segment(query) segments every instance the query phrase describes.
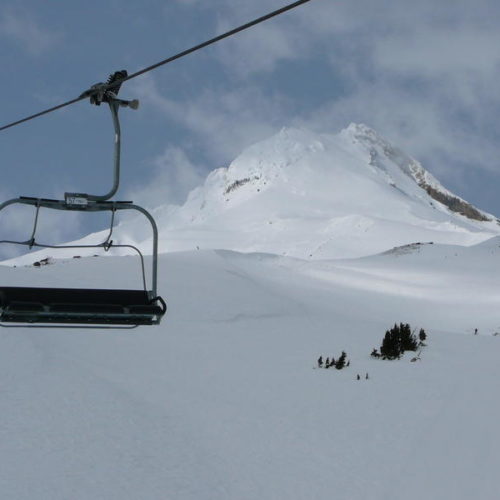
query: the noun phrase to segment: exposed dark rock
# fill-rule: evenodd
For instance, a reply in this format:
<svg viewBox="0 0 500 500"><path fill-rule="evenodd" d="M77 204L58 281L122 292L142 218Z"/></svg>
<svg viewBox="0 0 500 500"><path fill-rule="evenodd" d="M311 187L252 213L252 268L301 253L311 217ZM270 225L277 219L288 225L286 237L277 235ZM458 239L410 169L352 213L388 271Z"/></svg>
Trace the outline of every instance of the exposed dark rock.
<svg viewBox="0 0 500 500"><path fill-rule="evenodd" d="M435 189L424 182L420 182L419 184L432 198L448 207L452 211L465 216L470 219L481 221L489 221L490 219L484 215L478 210L468 203L456 197L448 195Z"/></svg>

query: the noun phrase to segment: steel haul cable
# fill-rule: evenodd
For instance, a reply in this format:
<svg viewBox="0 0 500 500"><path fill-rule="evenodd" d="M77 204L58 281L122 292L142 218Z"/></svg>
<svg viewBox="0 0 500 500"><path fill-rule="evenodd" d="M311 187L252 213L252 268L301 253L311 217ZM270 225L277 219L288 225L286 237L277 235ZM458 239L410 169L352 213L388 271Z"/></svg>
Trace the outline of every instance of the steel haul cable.
<svg viewBox="0 0 500 500"><path fill-rule="evenodd" d="M129 75L118 82L113 82L113 84L100 86L98 90L89 89L76 98L10 123L0 127L0 132L7 129L42 116L71 105L87 98L98 91L103 92L116 85L132 79L190 54L238 33L263 22L311 1L312 0L300 0L272 12L231 30L181 52Z"/></svg>

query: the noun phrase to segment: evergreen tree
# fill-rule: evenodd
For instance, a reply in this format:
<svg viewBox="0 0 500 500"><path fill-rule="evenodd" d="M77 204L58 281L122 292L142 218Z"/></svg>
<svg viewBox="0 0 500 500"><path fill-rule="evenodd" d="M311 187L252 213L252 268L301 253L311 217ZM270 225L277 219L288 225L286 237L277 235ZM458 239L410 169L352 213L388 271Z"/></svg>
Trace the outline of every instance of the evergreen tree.
<svg viewBox="0 0 500 500"><path fill-rule="evenodd" d="M399 325L395 324L391 330L386 331L380 350L381 355L385 359L397 359L406 351L416 351L418 344L416 337L412 332L409 324L400 323Z"/></svg>
<svg viewBox="0 0 500 500"><path fill-rule="evenodd" d="M335 365L335 367L339 370L343 368L344 368L346 361L346 354L343 350L342 353Z"/></svg>
<svg viewBox="0 0 500 500"><path fill-rule="evenodd" d="M412 332L409 324L405 324L401 323L400 326L400 339L401 337L400 345L401 353L408 351L416 351L418 346L418 342L415 335Z"/></svg>
<svg viewBox="0 0 500 500"><path fill-rule="evenodd" d="M380 348L380 353L384 359L395 359L399 357L400 353L398 337L399 329L396 324L391 330L387 330L386 332Z"/></svg>

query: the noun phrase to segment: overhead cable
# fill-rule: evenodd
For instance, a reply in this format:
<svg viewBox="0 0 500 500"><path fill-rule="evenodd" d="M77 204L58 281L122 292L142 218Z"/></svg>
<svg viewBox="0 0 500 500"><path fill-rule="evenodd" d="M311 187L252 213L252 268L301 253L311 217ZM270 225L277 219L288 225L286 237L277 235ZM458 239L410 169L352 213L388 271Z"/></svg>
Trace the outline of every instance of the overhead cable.
<svg viewBox="0 0 500 500"><path fill-rule="evenodd" d="M0 132L7 129L50 113L68 106L92 96L97 91L102 92L109 89L117 84L121 84L155 69L209 46L270 19L311 1L312 0L299 0L267 14L247 23L215 37L156 63L131 74L117 82L99 85L98 90L91 88L83 93L78 97L68 101L0 127Z"/></svg>

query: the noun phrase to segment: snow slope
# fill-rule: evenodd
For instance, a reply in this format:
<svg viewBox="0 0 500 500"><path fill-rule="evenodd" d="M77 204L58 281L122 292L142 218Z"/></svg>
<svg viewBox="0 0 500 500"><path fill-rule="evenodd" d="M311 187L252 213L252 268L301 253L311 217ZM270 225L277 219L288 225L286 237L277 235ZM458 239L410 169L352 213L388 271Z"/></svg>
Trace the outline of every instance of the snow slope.
<svg viewBox="0 0 500 500"><path fill-rule="evenodd" d="M162 325L127 331L0 329L0 488L2 499L99 499L254 500L289 499L390 500L498 498L500 479L497 473L500 449L500 405L495 398L500 374L500 337L492 335L499 329L500 238L495 238L475 246L412 245L367 258L332 261L310 261L268 254L243 254L231 251L195 251L163 254L160 259L160 291L170 306ZM131 270L131 257L67 259L42 267L0 268L2 285L110 286L110 276L117 287L137 287L141 280ZM393 362L370 359L369 352L379 346L385 330L398 320L426 330L430 337L419 362L410 363L410 355ZM337 356L345 349L352 364L342 371L313 369L318 356ZM355 380L358 373L370 379Z"/></svg>

